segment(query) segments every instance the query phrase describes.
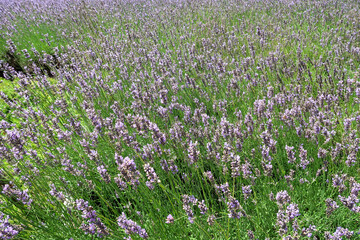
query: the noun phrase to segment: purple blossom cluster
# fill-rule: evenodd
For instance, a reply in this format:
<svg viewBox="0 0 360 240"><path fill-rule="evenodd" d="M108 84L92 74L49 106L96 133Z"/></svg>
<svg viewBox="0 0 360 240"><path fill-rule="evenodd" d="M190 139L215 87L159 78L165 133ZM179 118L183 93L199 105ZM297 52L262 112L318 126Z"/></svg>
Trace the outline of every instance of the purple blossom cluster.
<svg viewBox="0 0 360 240"><path fill-rule="evenodd" d="M337 201L335 201L330 198L329 198L327 199L326 200L326 205L327 209L326 210L327 215L329 215L334 212L338 207L339 209L339 207L336 202Z"/></svg>
<svg viewBox="0 0 360 240"><path fill-rule="evenodd" d="M83 200L84 199L77 199L76 201L76 205L75 209L81 211L82 213L82 217L85 221L86 223L81 224L81 228L85 233L89 234L94 235L96 234L99 238L105 236L109 234L109 231L106 226L102 223L100 218L98 217L97 216L96 212L93 208L93 207L89 206L88 202Z"/></svg>
<svg viewBox="0 0 360 240"><path fill-rule="evenodd" d="M148 235L145 229L141 228L137 223L126 217L125 213L122 213L122 215L118 217L117 222L119 226L123 229L124 229L126 234L136 234L140 236L142 238L148 238Z"/></svg>
<svg viewBox="0 0 360 240"><path fill-rule="evenodd" d="M124 158L120 156L116 161L117 165L118 165L118 169L121 173L116 177L114 179L119 188L123 190L127 188L127 184L129 184L135 187L139 185L140 172L136 169L136 164L133 160L128 157Z"/></svg>
<svg viewBox="0 0 360 240"><path fill-rule="evenodd" d="M28 191L29 191L28 189L24 190L20 190L14 185L10 183L11 184L6 184L3 186L2 193L6 195L11 197L13 196L15 197L17 201L21 201L24 205L30 206L33 201L33 199L29 196Z"/></svg>
<svg viewBox="0 0 360 240"><path fill-rule="evenodd" d="M173 160L169 160L169 164L167 160L163 159L163 161L162 159L160 163L161 165L163 170L167 172L171 171L174 175L175 174L179 171L177 166L175 165Z"/></svg>
<svg viewBox="0 0 360 240"><path fill-rule="evenodd" d="M169 224L170 224L174 223L174 219L172 215L170 214L169 214L166 219L166 223Z"/></svg>
<svg viewBox="0 0 360 240"><path fill-rule="evenodd" d="M279 227L278 231L280 236L281 236L285 239L299 239L300 236L307 237L311 237L313 232L316 231L316 227L313 225L311 225L307 228L304 227L301 231L298 221L300 215L301 216L298 204L291 202L291 198L286 190L283 191L279 191L276 195L275 199L279 207L279 210L277 214L277 221L276 225Z"/></svg>
<svg viewBox="0 0 360 240"><path fill-rule="evenodd" d="M97 167L97 169L102 178L106 183L110 183L111 179L110 175L107 173L107 169L102 165L101 165Z"/></svg>
<svg viewBox="0 0 360 240"><path fill-rule="evenodd" d="M187 216L190 223L194 223L193 220L194 214L192 208L193 205L197 205L196 204L198 200L193 196L183 195L182 198L183 205L183 209L185 210Z"/></svg>
<svg viewBox="0 0 360 240"><path fill-rule="evenodd" d="M219 186L217 185L215 185L215 189L217 190L218 194L222 194L226 197L224 198L223 196L221 200L225 202L227 206L228 216L229 218L238 219L241 217L246 216L246 215L239 201L233 196L231 194L228 183L226 183ZM246 190L244 194L244 198L247 194L252 193L250 192L251 188L250 190ZM246 186L245 189L247 188Z"/></svg>
<svg viewBox="0 0 360 240"><path fill-rule="evenodd" d="M344 237L348 239L349 239L353 236L354 232L352 231L350 231L346 228L338 227L334 233L333 234L327 233L325 234L325 238L328 239L338 240L342 240L343 238Z"/></svg>
<svg viewBox="0 0 360 240"><path fill-rule="evenodd" d="M243 186L242 188L242 192L244 196L244 198L245 200L249 198L252 192L251 185L247 185L249 186Z"/></svg>
<svg viewBox="0 0 360 240"><path fill-rule="evenodd" d="M4 240L8 239L12 239L16 237L18 234L20 229L18 226L14 225L9 222L10 217L9 216L5 216L4 213L0 212L0 239L4 239Z"/></svg>
<svg viewBox="0 0 360 240"><path fill-rule="evenodd" d="M186 195L182 195L183 209L188 217L188 219L190 223L194 223L193 219L194 217L194 213L192 207L196 205L197 205L200 211L200 214L204 215L205 214L208 212L208 209L205 203L205 200L200 201L197 199L192 195L191 196L184 194Z"/></svg>
<svg viewBox="0 0 360 240"><path fill-rule="evenodd" d="M65 196L64 196L63 192L57 190L57 189L54 184L50 184L50 185L51 190L49 192L52 196L56 197L59 201L63 201L65 200Z"/></svg>
<svg viewBox="0 0 360 240"><path fill-rule="evenodd" d="M359 198L360 184L358 183L353 179L352 178L350 183L351 185L351 189L350 194L348 197L344 197L340 195L338 196L341 203L352 211L356 213L360 213L360 206L356 205L358 204L360 200Z"/></svg>
<svg viewBox="0 0 360 240"><path fill-rule="evenodd" d="M154 188L153 184L155 183L159 183L161 181L155 172L154 168L151 167L149 163L145 163L147 164L144 164L144 170L148 179L148 182L147 180L146 184L150 190Z"/></svg>

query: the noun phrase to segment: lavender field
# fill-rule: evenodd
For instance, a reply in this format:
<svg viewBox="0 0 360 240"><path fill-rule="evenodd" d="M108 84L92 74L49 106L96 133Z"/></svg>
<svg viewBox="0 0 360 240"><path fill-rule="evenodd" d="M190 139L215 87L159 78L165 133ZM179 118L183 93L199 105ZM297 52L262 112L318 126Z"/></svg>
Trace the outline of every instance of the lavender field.
<svg viewBox="0 0 360 240"><path fill-rule="evenodd" d="M87 239L190 239L194 240L267 239L360 239L360 2L356 0L0 0L0 239L80 240Z"/></svg>

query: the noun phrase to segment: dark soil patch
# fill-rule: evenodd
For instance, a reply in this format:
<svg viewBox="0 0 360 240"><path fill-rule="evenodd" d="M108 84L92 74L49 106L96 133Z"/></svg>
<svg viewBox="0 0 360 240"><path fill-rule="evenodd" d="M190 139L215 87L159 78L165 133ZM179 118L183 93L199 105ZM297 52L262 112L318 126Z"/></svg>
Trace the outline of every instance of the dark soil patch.
<svg viewBox="0 0 360 240"><path fill-rule="evenodd" d="M0 77L4 78L5 76L5 71L10 67L14 69L15 71L19 72L23 72L24 70L20 63L20 58L9 51L7 51L2 58L3 61L1 65L0 66Z"/></svg>
<svg viewBox="0 0 360 240"><path fill-rule="evenodd" d="M54 61L57 61L53 64L48 64L40 62L42 61L36 60L33 62L25 62L21 61L19 57L15 54L14 54L9 51L7 51L0 59L3 62L0 62L0 77L4 79L6 75L10 76L10 80L13 80L14 78L11 73L12 71L10 70L14 70L16 72L21 72L25 73L34 74L34 71L32 63L35 63L36 67L37 67L41 70L41 74L51 77L55 76L53 72L52 73L52 68L59 68L60 66L60 62L59 64L54 56L53 57ZM26 71L24 70L27 69Z"/></svg>

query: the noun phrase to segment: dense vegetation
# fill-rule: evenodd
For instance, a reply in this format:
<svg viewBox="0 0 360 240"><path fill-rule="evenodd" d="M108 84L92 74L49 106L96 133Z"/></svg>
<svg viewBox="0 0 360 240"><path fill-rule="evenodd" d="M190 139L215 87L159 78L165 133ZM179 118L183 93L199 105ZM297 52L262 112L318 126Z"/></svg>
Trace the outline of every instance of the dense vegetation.
<svg viewBox="0 0 360 240"><path fill-rule="evenodd" d="M359 161L360 119L360 3L356 0L260 0L142 0L0 0L0 239L159 239L359 239L360 223L360 165Z"/></svg>

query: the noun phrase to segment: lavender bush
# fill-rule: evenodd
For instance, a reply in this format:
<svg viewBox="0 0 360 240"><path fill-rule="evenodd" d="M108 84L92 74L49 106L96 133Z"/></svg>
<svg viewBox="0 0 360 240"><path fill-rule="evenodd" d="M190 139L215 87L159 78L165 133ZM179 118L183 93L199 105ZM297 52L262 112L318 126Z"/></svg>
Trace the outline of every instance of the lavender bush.
<svg viewBox="0 0 360 240"><path fill-rule="evenodd" d="M359 239L360 143L360 6L357 0L278 0L274 1L238 0L119 0L0 0L0 239L317 239Z"/></svg>

